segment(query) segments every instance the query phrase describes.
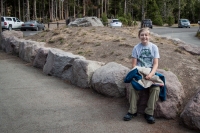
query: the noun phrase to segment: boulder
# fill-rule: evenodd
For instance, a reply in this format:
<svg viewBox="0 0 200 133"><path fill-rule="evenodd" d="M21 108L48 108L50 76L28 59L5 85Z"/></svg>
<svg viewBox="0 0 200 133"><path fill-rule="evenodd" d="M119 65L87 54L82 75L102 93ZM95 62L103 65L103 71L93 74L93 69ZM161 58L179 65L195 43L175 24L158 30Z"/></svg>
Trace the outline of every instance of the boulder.
<svg viewBox="0 0 200 133"><path fill-rule="evenodd" d="M186 45L182 45L178 47L188 52L193 55L200 55L200 47L196 46Z"/></svg>
<svg viewBox="0 0 200 133"><path fill-rule="evenodd" d="M100 20L99 18L95 17L86 17L82 18L78 18L74 21L69 23L68 26L77 27L82 27L95 26L99 26L103 27L104 26Z"/></svg>
<svg viewBox="0 0 200 133"><path fill-rule="evenodd" d="M186 126L192 129L199 130L200 130L200 89L198 89L198 91L196 93L190 100L185 107L183 111L180 116Z"/></svg>
<svg viewBox="0 0 200 133"><path fill-rule="evenodd" d="M19 45L19 57L25 61L30 63L34 63L33 62L37 53L39 49L39 48L44 47L44 44L46 43L41 42L37 42L29 40L24 40L20 42Z"/></svg>
<svg viewBox="0 0 200 133"><path fill-rule="evenodd" d="M154 113L155 117L160 117L168 119L173 119L177 117L177 115L180 111L181 105L182 105L182 101L185 96L185 94L183 88L176 75L169 71L167 71L159 69L158 72L164 75L165 76L167 91L167 100L162 102L162 101L159 100L156 104L155 111ZM139 92L139 97L140 97L138 101L138 112L143 114L146 107L147 102L149 97L149 92L148 90L144 90L144 91ZM132 88L131 84L127 84L126 86L127 90L127 98L129 99L130 92L131 86Z"/></svg>
<svg viewBox="0 0 200 133"><path fill-rule="evenodd" d="M72 77L72 66L75 59L86 59L83 56L75 55L71 53L62 51L63 50L54 49L50 49L48 53L47 59L45 64L43 68L43 72L46 74L54 76L65 79L70 81L70 80Z"/></svg>
<svg viewBox="0 0 200 133"><path fill-rule="evenodd" d="M101 67L101 66L105 64L105 63L95 61L79 59L75 59L77 60L74 60L72 67L72 72L73 78L70 79L70 82L73 84L82 88L90 88L91 86L90 82L93 74L95 71L96 70Z"/></svg>
<svg viewBox="0 0 200 133"><path fill-rule="evenodd" d="M0 45L0 49L4 50L5 52L6 48L6 47L9 42L8 43L9 38L14 37L19 38L23 38L23 32L19 31L15 31L14 30L10 31L6 31L2 32L1 36L2 38Z"/></svg>
<svg viewBox="0 0 200 133"><path fill-rule="evenodd" d="M45 65L48 53L50 49L51 48L42 47L40 48L39 49L34 60L33 65L34 67L43 69L44 65Z"/></svg>
<svg viewBox="0 0 200 133"><path fill-rule="evenodd" d="M120 64L113 62L111 62L107 64L106 65L101 67L95 71L92 77L91 85L92 83L92 88L97 91L97 92L107 96L114 97L121 97L125 96L125 86L124 79L127 74L130 70L130 69Z"/></svg>
<svg viewBox="0 0 200 133"><path fill-rule="evenodd" d="M183 102L183 100L185 97L185 93L182 85L176 75L170 71L167 71L159 69L158 72L164 75L165 76L167 91L167 100L163 102L159 101L156 105L155 116L160 117L166 118L169 119L173 119L177 117L177 113L178 115L180 112L181 107Z"/></svg>
<svg viewBox="0 0 200 133"><path fill-rule="evenodd" d="M2 32L2 37L5 38L13 37L14 36L18 38L23 38L23 32L21 31L14 31L16 30L9 31L7 30Z"/></svg>

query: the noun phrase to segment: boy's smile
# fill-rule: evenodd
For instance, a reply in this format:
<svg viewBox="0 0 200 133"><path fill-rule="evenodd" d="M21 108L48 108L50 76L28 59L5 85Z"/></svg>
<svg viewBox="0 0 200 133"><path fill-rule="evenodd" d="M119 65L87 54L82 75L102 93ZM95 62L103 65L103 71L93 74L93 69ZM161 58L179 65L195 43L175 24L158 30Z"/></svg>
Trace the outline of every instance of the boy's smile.
<svg viewBox="0 0 200 133"><path fill-rule="evenodd" d="M141 42L143 45L147 45L149 41L149 33L144 31L145 32L141 32L139 37L141 41Z"/></svg>

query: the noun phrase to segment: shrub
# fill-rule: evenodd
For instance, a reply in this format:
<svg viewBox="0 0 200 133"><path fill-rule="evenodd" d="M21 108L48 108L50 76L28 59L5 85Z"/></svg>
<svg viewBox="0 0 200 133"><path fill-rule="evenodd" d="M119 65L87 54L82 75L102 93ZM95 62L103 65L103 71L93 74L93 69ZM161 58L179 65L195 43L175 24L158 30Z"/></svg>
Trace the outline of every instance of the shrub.
<svg viewBox="0 0 200 133"><path fill-rule="evenodd" d="M108 21L108 19L106 13L103 13L102 16L102 21L105 26Z"/></svg>
<svg viewBox="0 0 200 133"><path fill-rule="evenodd" d="M169 16L167 21L168 25L168 26L172 26L175 22L175 21L174 17L170 16Z"/></svg>
<svg viewBox="0 0 200 133"><path fill-rule="evenodd" d="M122 25L132 26L133 25L133 21L132 17L130 13L126 14L128 15L123 15L117 18L124 24Z"/></svg>
<svg viewBox="0 0 200 133"><path fill-rule="evenodd" d="M196 36L196 37L200 38L200 31L197 31Z"/></svg>

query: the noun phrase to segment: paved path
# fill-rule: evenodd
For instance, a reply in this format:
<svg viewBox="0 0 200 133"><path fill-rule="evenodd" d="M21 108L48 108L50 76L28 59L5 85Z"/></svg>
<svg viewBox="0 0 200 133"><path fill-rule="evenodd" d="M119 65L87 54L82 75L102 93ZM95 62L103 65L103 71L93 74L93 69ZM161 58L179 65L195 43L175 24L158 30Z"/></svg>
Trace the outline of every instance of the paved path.
<svg viewBox="0 0 200 133"><path fill-rule="evenodd" d="M157 119L156 124L152 125L147 124L142 115L129 122L124 122L122 119L128 108L127 100L124 98L107 98L94 92L89 89L84 89L78 88L57 78L44 75L41 70L34 68L25 62L22 61L17 57L0 52L0 133L131 133L195 133L179 125L177 121L173 120L169 120Z"/></svg>
<svg viewBox="0 0 200 133"><path fill-rule="evenodd" d="M175 38L178 38L183 41L191 45L198 46L200 46L200 39L196 38L195 36L197 32L198 28L199 27L183 28L179 28L171 27L173 28L163 27L155 27L155 28L151 30L153 32L163 36Z"/></svg>

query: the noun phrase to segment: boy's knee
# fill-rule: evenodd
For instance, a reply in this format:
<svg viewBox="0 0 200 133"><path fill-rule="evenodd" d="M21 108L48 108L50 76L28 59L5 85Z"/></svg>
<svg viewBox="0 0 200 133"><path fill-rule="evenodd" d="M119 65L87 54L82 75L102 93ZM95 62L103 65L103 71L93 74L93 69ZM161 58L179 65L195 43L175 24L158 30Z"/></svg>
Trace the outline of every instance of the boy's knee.
<svg viewBox="0 0 200 133"><path fill-rule="evenodd" d="M160 91L160 87L158 86L152 86L150 87L151 91Z"/></svg>

